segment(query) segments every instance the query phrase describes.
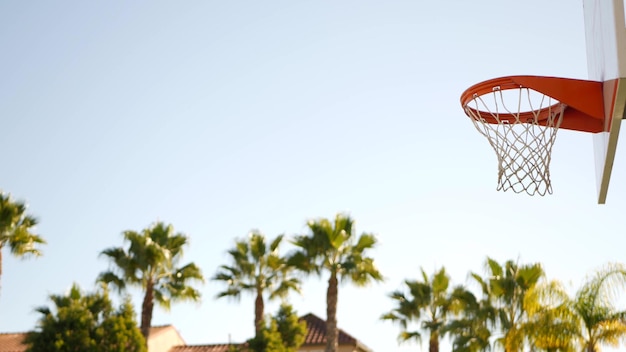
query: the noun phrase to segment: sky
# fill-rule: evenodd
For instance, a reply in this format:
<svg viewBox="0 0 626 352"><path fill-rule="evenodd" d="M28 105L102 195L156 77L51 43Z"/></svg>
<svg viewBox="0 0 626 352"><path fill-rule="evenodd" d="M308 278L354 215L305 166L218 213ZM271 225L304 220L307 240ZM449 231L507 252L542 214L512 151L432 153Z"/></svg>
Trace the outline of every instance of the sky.
<svg viewBox="0 0 626 352"><path fill-rule="evenodd" d="M153 325L174 324L187 344L241 342L253 336L253 296L243 296L239 302L214 298L224 287L210 279L220 265L229 263L225 251L255 228L270 238L306 233L306 221L346 211L356 220L357 232L375 233L380 243L371 253L386 281L360 289L344 283L339 289L338 326L377 352L426 351L426 344L397 344L398 327L378 319L394 306L387 294L402 287L403 279L418 279L421 267L430 274L444 265L454 284L466 284L469 271L482 273L485 258L543 264L548 278L561 280L573 293L594 270L609 262L624 262L623 214L626 209L626 163L623 145L619 143L607 204L598 206L591 134L559 130L550 169L554 193L544 197L496 191L498 163L494 152L465 115L458 100L463 90L478 82L499 76L529 74L584 79L588 78L582 2L566 0L384 1L278 1L25 1L0 1L0 189L29 204L28 212L40 219L36 231L48 241L42 258L18 261L4 251L0 298L0 332L20 332L34 329L38 316L33 309L48 304L47 295L65 293L74 282L91 291L98 274L110 267L99 254L105 248L123 245L122 231L144 229L156 221L168 222L191 239L183 260L199 264L207 280L201 287L202 303L176 303L169 312L156 307ZM325 318L326 277L307 277L302 294L289 297L299 314L313 313ZM141 292L131 291L136 308L140 307ZM268 303L266 313L276 312L278 301ZM286 243L281 253L294 249Z"/></svg>

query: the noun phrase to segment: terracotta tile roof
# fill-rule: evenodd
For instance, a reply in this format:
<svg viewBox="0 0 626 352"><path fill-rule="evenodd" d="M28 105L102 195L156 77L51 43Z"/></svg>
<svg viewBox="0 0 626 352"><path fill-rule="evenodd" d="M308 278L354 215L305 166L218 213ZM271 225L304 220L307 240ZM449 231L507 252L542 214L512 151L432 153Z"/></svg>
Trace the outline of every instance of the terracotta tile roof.
<svg viewBox="0 0 626 352"><path fill-rule="evenodd" d="M176 346L171 348L169 352L227 352L230 344L212 344L210 345L192 345Z"/></svg>
<svg viewBox="0 0 626 352"><path fill-rule="evenodd" d="M0 352L22 352L26 350L27 346L23 344L23 340L26 336L26 333L0 333ZM172 325L166 325L162 326L155 326L150 328L150 334L157 334L165 330L172 328ZM205 350L197 350L203 352ZM211 349L207 351L213 352Z"/></svg>
<svg viewBox="0 0 626 352"><path fill-rule="evenodd" d="M303 346L312 345L326 345L326 321L310 313L303 316L298 320L305 321L307 325L307 335L303 344ZM341 329L338 329L338 345L343 345L354 346L359 351L371 352L370 349L355 338Z"/></svg>
<svg viewBox="0 0 626 352"><path fill-rule="evenodd" d="M303 316L299 319L305 321L307 325L307 335L305 339L304 345L309 345L326 344L326 321L310 313ZM350 345L357 345L357 340L353 337L342 330L338 329L339 331L338 342L341 346L343 344Z"/></svg>
<svg viewBox="0 0 626 352"><path fill-rule="evenodd" d="M0 333L0 352L22 352L26 350L26 346L22 342L26 335L25 333Z"/></svg>

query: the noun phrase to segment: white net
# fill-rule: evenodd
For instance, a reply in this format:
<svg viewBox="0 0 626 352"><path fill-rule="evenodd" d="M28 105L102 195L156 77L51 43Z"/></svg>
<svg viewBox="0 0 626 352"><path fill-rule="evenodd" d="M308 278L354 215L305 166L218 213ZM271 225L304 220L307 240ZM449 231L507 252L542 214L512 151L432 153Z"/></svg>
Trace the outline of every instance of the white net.
<svg viewBox="0 0 626 352"><path fill-rule="evenodd" d="M472 99L465 107L466 112L471 118L478 131L486 137L496 153L498 160L498 183L497 190L507 191L512 190L516 193L526 192L530 195L544 195L552 193L549 167L552 149L566 106L543 94L527 88L521 88L502 90L495 86L492 92L481 96L475 94Z"/></svg>

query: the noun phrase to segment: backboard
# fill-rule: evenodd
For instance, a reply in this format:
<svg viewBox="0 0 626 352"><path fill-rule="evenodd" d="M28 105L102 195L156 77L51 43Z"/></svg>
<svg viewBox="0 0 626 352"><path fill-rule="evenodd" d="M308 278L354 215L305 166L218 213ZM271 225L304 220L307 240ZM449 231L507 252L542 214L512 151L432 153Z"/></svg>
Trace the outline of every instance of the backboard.
<svg viewBox="0 0 626 352"><path fill-rule="evenodd" d="M593 134L593 139L598 195L598 204L605 204L617 145L621 121L624 117L626 102L626 28L624 0L583 0L588 69L589 79L595 81L603 82L604 116L604 132Z"/></svg>

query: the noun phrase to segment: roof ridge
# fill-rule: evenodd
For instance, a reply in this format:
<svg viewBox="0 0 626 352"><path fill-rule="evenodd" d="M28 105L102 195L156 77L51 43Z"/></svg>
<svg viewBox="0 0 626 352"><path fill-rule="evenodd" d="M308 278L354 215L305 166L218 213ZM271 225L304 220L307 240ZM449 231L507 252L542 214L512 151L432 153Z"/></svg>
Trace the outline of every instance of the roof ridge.
<svg viewBox="0 0 626 352"><path fill-rule="evenodd" d="M229 346L235 346L242 347L248 345L244 343L221 343L219 344L214 344L192 345L182 345L172 346L169 352L175 352L179 351L184 352L190 352L194 351L201 352L226 352Z"/></svg>
<svg viewBox="0 0 626 352"><path fill-rule="evenodd" d="M308 313L300 317L299 320L305 321L307 324L307 334L305 338L305 344L310 343L319 344L326 340L326 322L327 321L312 313ZM337 327L338 331L338 339L341 343L342 339L345 342L357 344L359 340L341 328Z"/></svg>

